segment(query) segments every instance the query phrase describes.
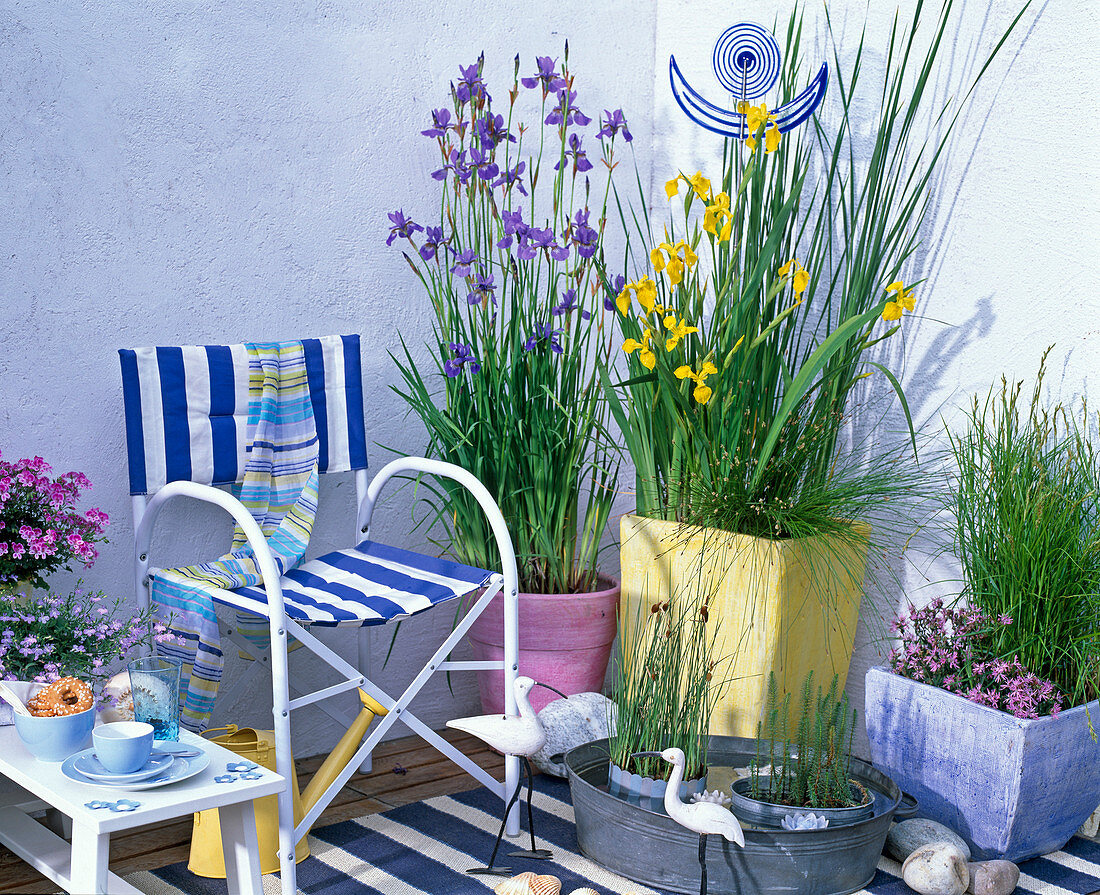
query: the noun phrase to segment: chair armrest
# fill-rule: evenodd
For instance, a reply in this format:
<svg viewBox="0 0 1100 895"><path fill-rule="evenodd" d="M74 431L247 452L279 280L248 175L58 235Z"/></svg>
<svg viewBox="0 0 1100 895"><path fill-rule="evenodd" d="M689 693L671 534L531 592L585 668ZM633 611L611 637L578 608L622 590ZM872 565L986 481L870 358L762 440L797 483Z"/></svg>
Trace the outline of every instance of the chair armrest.
<svg viewBox="0 0 1100 895"><path fill-rule="evenodd" d="M518 591L518 572L511 537L499 508L494 499L479 479L467 470L454 464L432 459L415 457L402 457L388 462L373 478L359 507L357 525L360 532L367 533L377 499L384 485L394 476L404 473L425 473L454 480L471 493L481 507L491 527L501 559L505 593L513 597Z"/></svg>
<svg viewBox="0 0 1100 895"><path fill-rule="evenodd" d="M261 529L241 501L231 494L208 485L187 481L175 481L161 488L149 501L135 533L135 566L137 570L137 588L139 605L148 609L150 593L144 584L149 565L148 554L157 517L166 503L176 497L187 497L218 506L225 510L242 529L258 563L267 596L269 613L274 628L283 626L284 608L278 567Z"/></svg>

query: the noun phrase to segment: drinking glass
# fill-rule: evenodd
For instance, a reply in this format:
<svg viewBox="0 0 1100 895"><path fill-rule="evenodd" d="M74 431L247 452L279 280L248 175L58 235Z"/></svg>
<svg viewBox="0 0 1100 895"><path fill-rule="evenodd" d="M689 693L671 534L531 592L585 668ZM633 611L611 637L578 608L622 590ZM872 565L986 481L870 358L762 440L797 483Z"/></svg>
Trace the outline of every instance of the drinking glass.
<svg viewBox="0 0 1100 895"><path fill-rule="evenodd" d="M157 656L137 659L130 662L128 668L134 707L134 720L151 724L154 729L154 740L165 741L177 741L179 734L179 689L182 663L178 659Z"/></svg>

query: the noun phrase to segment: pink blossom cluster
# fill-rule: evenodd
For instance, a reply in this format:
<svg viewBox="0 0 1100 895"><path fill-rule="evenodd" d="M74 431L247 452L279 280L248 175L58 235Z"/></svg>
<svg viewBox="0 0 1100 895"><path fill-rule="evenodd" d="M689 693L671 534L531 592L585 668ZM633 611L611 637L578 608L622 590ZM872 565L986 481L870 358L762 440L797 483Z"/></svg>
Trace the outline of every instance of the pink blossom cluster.
<svg viewBox="0 0 1100 895"><path fill-rule="evenodd" d="M993 620L978 608L945 606L942 599L936 599L922 610L909 605L909 611L893 623L892 631L902 641L890 654L890 667L897 674L953 692L971 701L1024 718L1037 718L1044 715L1057 715L1063 705L1063 696L1050 681L1040 678L1023 667L1018 657L1004 658L991 654L994 628L1011 625L1014 619L1004 614Z"/></svg>
<svg viewBox="0 0 1100 895"><path fill-rule="evenodd" d="M126 609L120 599L110 600L102 593L89 593L79 587L67 595L39 594L26 598L19 594L0 596L0 679L50 682L64 676L74 676L87 681L107 678L114 670L113 666L146 642L170 642L175 639L162 624L154 620L149 612L136 612Z"/></svg>
<svg viewBox="0 0 1100 895"><path fill-rule="evenodd" d="M74 561L90 567L97 557L96 543L101 542L108 523L108 515L94 507L82 515L75 508L80 492L92 486L86 476L78 472L70 472L51 479L52 468L38 456L11 463L0 459L0 582L28 578L41 588L45 586L43 576Z"/></svg>

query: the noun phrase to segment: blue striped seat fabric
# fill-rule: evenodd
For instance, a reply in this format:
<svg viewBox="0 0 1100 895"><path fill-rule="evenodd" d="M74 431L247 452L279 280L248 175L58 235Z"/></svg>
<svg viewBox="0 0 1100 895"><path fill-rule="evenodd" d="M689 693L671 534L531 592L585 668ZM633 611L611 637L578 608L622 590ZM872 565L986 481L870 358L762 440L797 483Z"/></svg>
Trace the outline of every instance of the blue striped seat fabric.
<svg viewBox="0 0 1100 895"><path fill-rule="evenodd" d="M492 573L444 559L431 557L367 540L350 550L336 551L306 562L285 574L281 580L287 616L300 624L327 627L380 625L407 617L474 591L487 584ZM232 591L236 598L232 604L266 616L266 596L262 587L246 587Z"/></svg>

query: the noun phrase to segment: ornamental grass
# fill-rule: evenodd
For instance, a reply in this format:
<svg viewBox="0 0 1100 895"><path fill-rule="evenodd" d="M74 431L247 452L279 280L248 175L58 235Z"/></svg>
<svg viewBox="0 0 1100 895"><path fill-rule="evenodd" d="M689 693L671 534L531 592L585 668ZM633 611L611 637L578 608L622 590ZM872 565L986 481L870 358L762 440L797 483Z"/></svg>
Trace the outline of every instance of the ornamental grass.
<svg viewBox="0 0 1100 895"><path fill-rule="evenodd" d="M692 599L676 598L650 605L648 601L636 607L637 618L620 620L620 631L625 621L641 633L637 636L617 639L611 691L617 711L609 743L611 761L624 770L655 779L667 778L672 768L660 758L632 758L633 753L679 747L684 751L686 761L684 779L700 778L707 772L707 748L711 714L722 691L717 662L712 658L719 624L708 624L709 608L705 594Z"/></svg>
<svg viewBox="0 0 1100 895"><path fill-rule="evenodd" d="M1096 420L1089 418L1086 404L1044 403L1042 387L1048 350L1043 357L1030 399L1021 400L1022 382L1011 384L1003 378L1000 391L991 390L984 399L974 398L961 433L948 433L957 468L948 501L953 523L954 549L962 567L963 598L988 616L1005 620L991 632L986 659L1017 661L1033 675L1050 682L1066 696L1069 707L1100 696L1098 654L1100 614L1100 461L1095 444Z"/></svg>

